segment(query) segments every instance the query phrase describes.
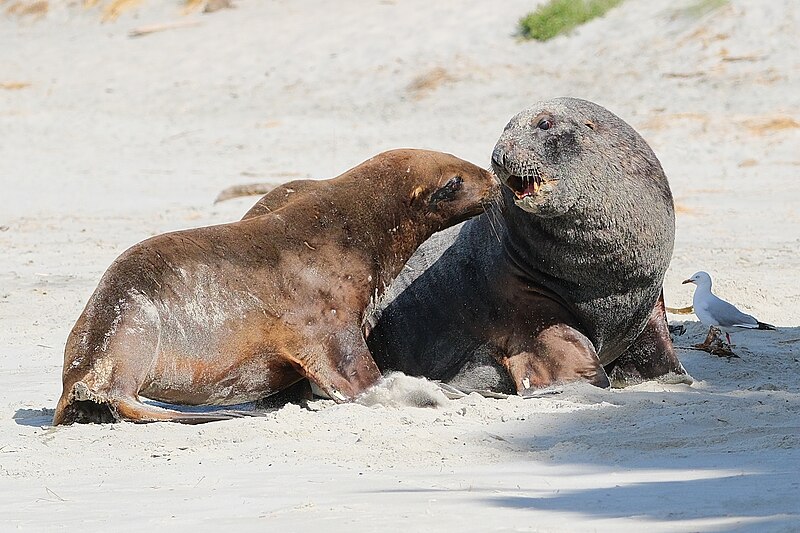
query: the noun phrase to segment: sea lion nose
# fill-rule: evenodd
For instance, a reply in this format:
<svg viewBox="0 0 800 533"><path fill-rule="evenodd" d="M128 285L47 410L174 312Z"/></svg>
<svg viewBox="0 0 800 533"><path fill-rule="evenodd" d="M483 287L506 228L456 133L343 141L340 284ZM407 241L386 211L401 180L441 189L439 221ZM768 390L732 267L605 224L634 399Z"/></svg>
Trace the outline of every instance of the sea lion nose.
<svg viewBox="0 0 800 533"><path fill-rule="evenodd" d="M493 149L492 160L493 165L500 168L505 169L507 160L505 150L499 144Z"/></svg>

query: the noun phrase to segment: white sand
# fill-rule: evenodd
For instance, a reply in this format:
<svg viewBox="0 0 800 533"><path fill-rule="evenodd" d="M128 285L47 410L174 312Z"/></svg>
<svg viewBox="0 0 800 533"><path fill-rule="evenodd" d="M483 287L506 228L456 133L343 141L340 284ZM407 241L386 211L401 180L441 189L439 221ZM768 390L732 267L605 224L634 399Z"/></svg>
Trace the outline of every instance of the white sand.
<svg viewBox="0 0 800 533"><path fill-rule="evenodd" d="M233 527L249 531L588 531L800 531L800 113L800 5L794 0L741 0L699 19L678 13L687 2L631 0L605 18L546 44L518 42L513 35L516 22L535 2L384 1L242 0L237 9L183 17L176 2L151 2L112 23L100 24L98 10L54 6L42 20L4 14L11 2L0 2L0 380L0 530L193 531ZM665 287L669 306L689 305L692 288L679 282L701 268L713 273L716 293L780 330L733 334L740 359L724 360L682 347L678 354L697 382L691 386L650 383L619 391L572 385L558 395L530 400L495 400L472 396L427 409L406 406L409 389L429 390L430 384L406 379L372 397L373 406L316 401L311 412L291 405L265 417L198 426L117 424L51 428L49 422L58 396L64 340L103 271L128 246L158 232L238 219L255 198L211 205L219 190L236 183L333 176L384 149L403 146L444 150L484 165L506 120L535 100L561 95L580 96L603 104L630 122L651 143L669 176L679 210L676 249ZM150 24L197 19L201 24L130 39L129 30ZM677 339L679 348L702 340L706 330L688 315L687 334Z"/></svg>

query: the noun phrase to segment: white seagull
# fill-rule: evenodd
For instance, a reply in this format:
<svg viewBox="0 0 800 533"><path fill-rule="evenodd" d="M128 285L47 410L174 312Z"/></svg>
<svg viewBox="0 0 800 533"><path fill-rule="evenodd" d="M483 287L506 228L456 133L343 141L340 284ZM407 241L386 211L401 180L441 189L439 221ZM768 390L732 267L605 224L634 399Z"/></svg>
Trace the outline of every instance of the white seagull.
<svg viewBox="0 0 800 533"><path fill-rule="evenodd" d="M742 312L733 305L719 298L711 292L712 282L710 275L704 271L700 271L681 283L694 283L696 287L693 298L694 313L702 323L710 327L709 334L704 344L708 344L714 333L714 329L724 330L729 347L731 343L729 332L737 329L750 329L775 330L775 326L758 321L755 317Z"/></svg>

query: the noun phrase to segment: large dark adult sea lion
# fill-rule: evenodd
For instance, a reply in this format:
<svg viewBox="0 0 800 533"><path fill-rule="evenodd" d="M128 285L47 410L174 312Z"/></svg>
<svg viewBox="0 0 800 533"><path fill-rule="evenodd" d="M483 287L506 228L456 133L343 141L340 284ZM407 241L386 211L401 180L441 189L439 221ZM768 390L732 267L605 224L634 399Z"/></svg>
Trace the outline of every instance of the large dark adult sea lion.
<svg viewBox="0 0 800 533"><path fill-rule="evenodd" d="M647 143L625 122L599 105L573 98L560 98L536 104L511 119L494 148L491 166L504 185L500 208L435 236L419 248L387 292L381 309L371 318L373 328L367 342L379 367L501 392L519 392L560 382L585 380L600 386L657 378L690 381L676 356L668 333L661 287L673 248L674 212L671 193L661 165Z"/></svg>
<svg viewBox="0 0 800 533"><path fill-rule="evenodd" d="M347 401L377 382L381 375L366 345L362 331L365 309L393 279L416 248L432 234L483 212L485 202L495 200L500 186L490 172L448 154L419 150L397 150L383 153L331 180L297 182L303 192L279 209L238 222L169 233L143 241L123 253L107 270L66 342L62 392L53 424L113 420L203 422L228 417L221 413L183 413L142 403L138 395L168 403L229 405L261 399L306 377L336 401Z"/></svg>

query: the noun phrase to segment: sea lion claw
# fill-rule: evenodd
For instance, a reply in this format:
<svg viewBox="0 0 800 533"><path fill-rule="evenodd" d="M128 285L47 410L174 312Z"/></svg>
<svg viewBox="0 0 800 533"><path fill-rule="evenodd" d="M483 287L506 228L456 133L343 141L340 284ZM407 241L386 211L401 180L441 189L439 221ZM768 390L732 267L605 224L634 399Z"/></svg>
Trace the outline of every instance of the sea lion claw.
<svg viewBox="0 0 800 533"><path fill-rule="evenodd" d="M341 402L346 402L347 398L339 391L335 389L331 389L330 395L332 398Z"/></svg>

